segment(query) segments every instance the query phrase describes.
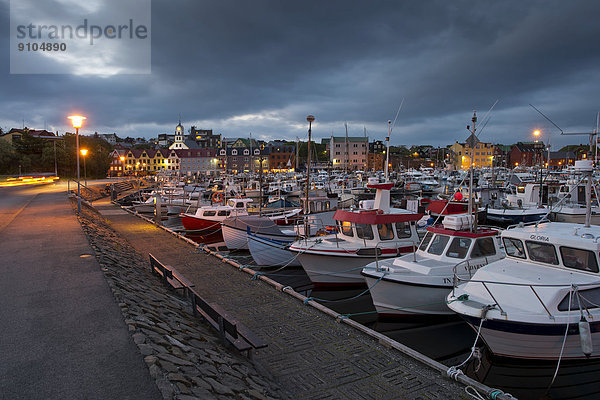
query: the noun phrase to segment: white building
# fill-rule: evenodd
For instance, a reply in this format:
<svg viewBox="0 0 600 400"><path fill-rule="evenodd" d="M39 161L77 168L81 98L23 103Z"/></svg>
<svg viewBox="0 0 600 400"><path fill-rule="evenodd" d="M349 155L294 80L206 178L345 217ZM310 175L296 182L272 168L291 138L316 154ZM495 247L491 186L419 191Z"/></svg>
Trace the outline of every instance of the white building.
<svg viewBox="0 0 600 400"><path fill-rule="evenodd" d="M331 136L329 143L329 149L330 161L334 168L345 168L353 170L361 169L362 170L367 168L367 163L369 144L368 137L337 137Z"/></svg>

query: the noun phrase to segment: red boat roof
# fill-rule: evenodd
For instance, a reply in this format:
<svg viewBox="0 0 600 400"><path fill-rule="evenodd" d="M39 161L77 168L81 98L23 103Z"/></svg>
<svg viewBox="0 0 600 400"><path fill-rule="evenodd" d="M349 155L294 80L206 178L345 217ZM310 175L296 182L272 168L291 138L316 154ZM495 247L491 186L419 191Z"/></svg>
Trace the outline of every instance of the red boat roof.
<svg viewBox="0 0 600 400"><path fill-rule="evenodd" d="M451 202L445 210L444 208L448 202L447 200L432 200L429 205L427 209L432 215L438 215L444 210L443 215L459 214L463 213L467 211L468 205L466 202L456 203L458 202Z"/></svg>
<svg viewBox="0 0 600 400"><path fill-rule="evenodd" d="M378 184L369 184L368 183L367 188L376 189L391 190L394 184L392 183L385 183L381 184L382 183Z"/></svg>
<svg viewBox="0 0 600 400"><path fill-rule="evenodd" d="M453 236L459 236L471 238L475 238L493 236L497 235L498 231L491 229L479 229L475 232L471 232L468 230L457 230L447 229L442 227L436 226L431 226L427 228L428 232L443 234Z"/></svg>
<svg viewBox="0 0 600 400"><path fill-rule="evenodd" d="M407 213L383 213L379 210L353 211L337 210L332 218L339 221L346 221L354 223L374 225L379 224L414 221L419 220L424 214L405 212Z"/></svg>

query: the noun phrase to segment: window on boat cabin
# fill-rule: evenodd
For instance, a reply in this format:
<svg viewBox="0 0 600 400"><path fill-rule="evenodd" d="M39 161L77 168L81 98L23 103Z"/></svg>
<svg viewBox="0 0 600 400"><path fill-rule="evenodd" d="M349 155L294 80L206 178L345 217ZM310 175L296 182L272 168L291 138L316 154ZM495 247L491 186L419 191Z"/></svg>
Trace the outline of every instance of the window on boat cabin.
<svg viewBox="0 0 600 400"><path fill-rule="evenodd" d="M582 308L590 309L593 308L598 308L600 303L600 288L599 287L583 290L578 290L578 295L573 292L567 293L561 301L558 306L558 310L561 311L578 310ZM580 307L580 297L582 301ZM571 300L569 298L571 294Z"/></svg>
<svg viewBox="0 0 600 400"><path fill-rule="evenodd" d="M431 242L431 245L429 246L428 253L436 255L441 255L443 252L450 238L450 237L445 235L441 235L437 234L439 235L435 235Z"/></svg>
<svg viewBox="0 0 600 400"><path fill-rule="evenodd" d="M484 257L492 256L496 254L496 249L494 243L495 238L489 237L481 238L476 240L471 253L471 258Z"/></svg>
<svg viewBox="0 0 600 400"><path fill-rule="evenodd" d="M354 236L353 233L352 226L351 222L347 221L341 221L340 224L340 230L342 234L349 237L353 237Z"/></svg>
<svg viewBox="0 0 600 400"><path fill-rule="evenodd" d="M525 193L525 187L521 186L518 186L517 189L517 193L521 193L521 194Z"/></svg>
<svg viewBox="0 0 600 400"><path fill-rule="evenodd" d="M391 240L395 237L394 236L392 225L391 223L388 223L384 224L378 224L377 227L378 232L380 240Z"/></svg>
<svg viewBox="0 0 600 400"><path fill-rule="evenodd" d="M469 249L471 245L472 239L468 238L458 237L454 237L446 253L448 257L461 259L465 258Z"/></svg>
<svg viewBox="0 0 600 400"><path fill-rule="evenodd" d="M214 216L216 215L216 211L212 210L213 211L204 211L203 216Z"/></svg>
<svg viewBox="0 0 600 400"><path fill-rule="evenodd" d="M518 239L510 238L503 238L503 241L506 253L509 256L520 258L526 258L524 247L522 241Z"/></svg>
<svg viewBox="0 0 600 400"><path fill-rule="evenodd" d="M367 240L371 240L375 238L374 237L372 226L368 224L356 224L356 227L357 237L363 239Z"/></svg>
<svg viewBox="0 0 600 400"><path fill-rule="evenodd" d="M526 241L527 251L531 260L545 263L549 264L558 265L558 259L554 245L545 243L530 241Z"/></svg>
<svg viewBox="0 0 600 400"><path fill-rule="evenodd" d="M425 251L431 240L433 236L433 233L429 232L427 232L420 244L419 250Z"/></svg>
<svg viewBox="0 0 600 400"><path fill-rule="evenodd" d="M220 216L229 216L230 212L229 210L220 210L217 215Z"/></svg>
<svg viewBox="0 0 600 400"><path fill-rule="evenodd" d="M599 270L595 254L591 251L583 249L574 248L561 246L560 249L561 256L563 263L566 267L584 271L598 272Z"/></svg>
<svg viewBox="0 0 600 400"><path fill-rule="evenodd" d="M395 223L397 235L398 238L407 238L411 237L411 230L410 223L408 222L398 222L396 223Z"/></svg>

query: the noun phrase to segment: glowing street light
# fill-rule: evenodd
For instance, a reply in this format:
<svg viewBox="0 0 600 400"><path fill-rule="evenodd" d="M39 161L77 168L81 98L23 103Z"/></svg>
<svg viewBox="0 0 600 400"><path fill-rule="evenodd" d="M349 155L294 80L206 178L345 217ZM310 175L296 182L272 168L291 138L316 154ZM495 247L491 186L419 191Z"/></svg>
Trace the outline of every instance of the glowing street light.
<svg viewBox="0 0 600 400"><path fill-rule="evenodd" d="M80 183L80 177L79 146L79 137L78 132L82 125L83 121L87 117L77 115L73 115L68 117L71 121L72 125L76 130L76 143L77 165L77 178L78 186L77 191L78 203L77 212L80 213L81 211Z"/></svg>
<svg viewBox="0 0 600 400"><path fill-rule="evenodd" d="M85 156L87 155L88 151L87 149L81 149L80 152L83 157L84 165L84 185L87 186L87 178Z"/></svg>

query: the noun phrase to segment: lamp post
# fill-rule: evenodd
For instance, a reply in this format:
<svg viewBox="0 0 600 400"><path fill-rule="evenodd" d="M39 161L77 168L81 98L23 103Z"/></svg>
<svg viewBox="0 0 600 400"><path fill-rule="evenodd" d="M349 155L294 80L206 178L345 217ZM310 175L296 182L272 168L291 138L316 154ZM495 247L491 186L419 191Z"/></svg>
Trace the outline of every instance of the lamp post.
<svg viewBox="0 0 600 400"><path fill-rule="evenodd" d="M77 195L78 201L77 212L80 213L81 211L80 183L80 173L79 150L79 138L78 131L86 117L77 115L67 117L71 119L72 125L76 130L76 142L77 164Z"/></svg>
<svg viewBox="0 0 600 400"><path fill-rule="evenodd" d="M80 152L83 158L84 168L84 185L87 186L87 182L86 163L86 157L88 150L86 149L81 149Z"/></svg>
<svg viewBox="0 0 600 400"><path fill-rule="evenodd" d="M263 165L262 165L264 158L263 152L264 150L264 143L259 146L260 151L259 164L260 162L259 177L259 216L262 216L263 194L263 183L262 179L263 171Z"/></svg>
<svg viewBox="0 0 600 400"><path fill-rule="evenodd" d="M316 118L312 115L308 115L306 118L309 123L308 135L307 156L307 169L306 180L305 197L304 213L305 215L309 213L308 207L309 205L309 198L310 176L310 164L311 154L310 150L311 132L312 123ZM305 233L308 237L308 234L305 230Z"/></svg>
<svg viewBox="0 0 600 400"><path fill-rule="evenodd" d="M121 166L122 176L126 175L125 174L125 163L124 165L125 158L124 156L120 156Z"/></svg>

